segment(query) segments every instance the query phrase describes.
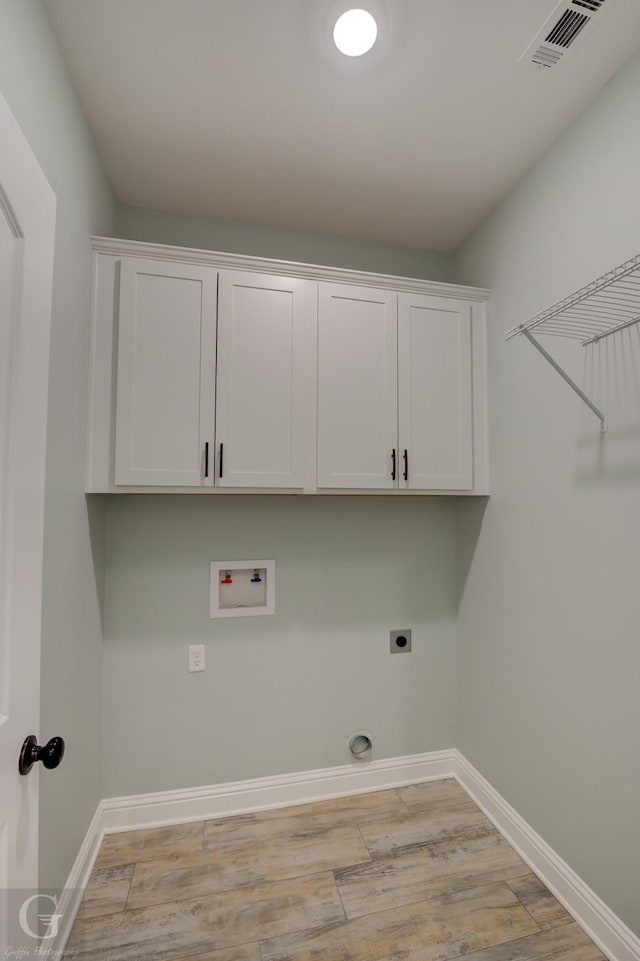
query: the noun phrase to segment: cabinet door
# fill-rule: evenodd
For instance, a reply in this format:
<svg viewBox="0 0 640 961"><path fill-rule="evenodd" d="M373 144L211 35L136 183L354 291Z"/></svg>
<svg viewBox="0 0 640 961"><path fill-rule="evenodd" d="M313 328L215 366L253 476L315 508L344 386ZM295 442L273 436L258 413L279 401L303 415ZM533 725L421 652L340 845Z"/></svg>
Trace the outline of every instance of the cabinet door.
<svg viewBox="0 0 640 961"><path fill-rule="evenodd" d="M471 311L470 304L458 300L406 294L398 296L399 329L399 441L401 460L400 488L428 490L471 490L472 486ZM408 480L404 479L406 450Z"/></svg>
<svg viewBox="0 0 640 961"><path fill-rule="evenodd" d="M392 452L397 450L397 294L388 291L345 285L322 283L319 288L318 337L318 486L328 488L390 489L398 485L392 474Z"/></svg>
<svg viewBox="0 0 640 961"><path fill-rule="evenodd" d="M213 484L211 464L205 477L205 444L212 459L214 438L215 358L217 272L210 268L131 258L121 262L118 338L115 480L116 485L207 486Z"/></svg>
<svg viewBox="0 0 640 961"><path fill-rule="evenodd" d="M221 270L219 288L218 368L216 435L217 451L217 487L295 488L304 486L310 390L312 323L315 313L315 283L306 280Z"/></svg>

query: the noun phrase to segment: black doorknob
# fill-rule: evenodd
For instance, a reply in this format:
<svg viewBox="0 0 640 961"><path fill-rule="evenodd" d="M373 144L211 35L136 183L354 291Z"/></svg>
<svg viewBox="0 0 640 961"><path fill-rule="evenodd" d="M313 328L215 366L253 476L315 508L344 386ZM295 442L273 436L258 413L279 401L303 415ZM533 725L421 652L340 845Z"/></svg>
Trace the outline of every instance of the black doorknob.
<svg viewBox="0 0 640 961"><path fill-rule="evenodd" d="M19 761L19 774L24 775L28 774L35 763L41 761L46 769L54 769L59 765L64 755L65 743L62 737L57 736L52 738L43 746L37 745L37 739L33 734L25 739L21 749Z"/></svg>

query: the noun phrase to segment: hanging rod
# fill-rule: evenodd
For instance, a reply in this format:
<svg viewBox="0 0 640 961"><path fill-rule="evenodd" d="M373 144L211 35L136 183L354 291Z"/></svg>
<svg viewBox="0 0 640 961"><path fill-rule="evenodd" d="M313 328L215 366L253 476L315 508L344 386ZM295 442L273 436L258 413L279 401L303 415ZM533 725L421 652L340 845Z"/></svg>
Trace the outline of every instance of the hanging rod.
<svg viewBox="0 0 640 961"><path fill-rule="evenodd" d="M640 253L526 321L508 331L506 335L507 340L523 334L599 419L603 434L607 429L606 417L564 370L542 346L531 332L580 340L583 347L596 344L604 338L640 323Z"/></svg>
<svg viewBox="0 0 640 961"><path fill-rule="evenodd" d="M607 336L618 331L620 331L630 327L640 322L640 316L619 324L615 327L603 333L596 334L589 339L582 342L582 346L586 346L597 343L602 339Z"/></svg>

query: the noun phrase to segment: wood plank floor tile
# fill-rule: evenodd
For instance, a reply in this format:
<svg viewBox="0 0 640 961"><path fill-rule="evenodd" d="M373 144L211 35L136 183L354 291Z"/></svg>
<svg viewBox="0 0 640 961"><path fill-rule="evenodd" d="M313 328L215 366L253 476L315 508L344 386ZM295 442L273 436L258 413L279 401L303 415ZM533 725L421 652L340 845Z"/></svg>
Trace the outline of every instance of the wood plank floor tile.
<svg viewBox="0 0 640 961"><path fill-rule="evenodd" d="M309 815L305 816L289 816L286 808L279 818L252 820L252 816L248 817L236 817L205 822L203 851L216 851L216 854L233 856L233 852L241 850L247 847L277 842L302 841L307 840L321 843L323 838L329 839L339 833L340 838L360 837L358 829L355 825L333 825L329 817ZM397 822L395 817L390 823Z"/></svg>
<svg viewBox="0 0 640 961"><path fill-rule="evenodd" d="M505 883L462 892L447 897L396 908L314 931L307 931L267 940L262 943L263 961L387 961L398 959L405 961L442 961L510 939L518 938L540 929Z"/></svg>
<svg viewBox="0 0 640 961"><path fill-rule="evenodd" d="M458 961L606 961L605 957L576 923L572 922L557 929L542 932L477 951L473 951L462 956Z"/></svg>
<svg viewBox="0 0 640 961"><path fill-rule="evenodd" d="M226 949L210 951L204 954L190 955L186 958L176 959L176 961L261 961L261 956L259 943L252 943L254 944L239 945Z"/></svg>
<svg viewBox="0 0 640 961"><path fill-rule="evenodd" d="M96 869L91 874L83 899L79 914L83 918L90 918L118 912L124 910L134 870L134 864L120 865Z"/></svg>
<svg viewBox="0 0 640 961"><path fill-rule="evenodd" d="M443 840L449 837L470 837L497 833L494 827L470 798L466 797L445 800L432 807L415 811L395 818L391 821L374 822L363 825L360 829L366 844L373 857L386 856L399 853L413 846Z"/></svg>
<svg viewBox="0 0 640 961"><path fill-rule="evenodd" d="M243 816L107 836L103 844L70 940L68 956L79 961L448 961L605 961L602 954L452 778L400 788Z"/></svg>
<svg viewBox="0 0 640 961"><path fill-rule="evenodd" d="M529 872L524 876L510 880L509 885L519 899L527 908L542 929L551 928L570 923L573 919L560 903L537 876Z"/></svg>
<svg viewBox="0 0 640 961"><path fill-rule="evenodd" d="M343 827L309 830L307 819L293 817L233 827L233 818L226 822L229 829L225 832L221 823L214 836L209 836L206 850L186 858L158 859L136 865L127 904L128 909L181 899L199 897L247 885L304 876L370 861L370 856L357 827Z"/></svg>
<svg viewBox="0 0 640 961"><path fill-rule="evenodd" d="M68 948L73 961L176 961L207 949L218 950L270 938L316 926L323 926L345 917L332 874L327 874L237 889L202 899L191 899L123 912L85 921L81 920L74 925Z"/></svg>
<svg viewBox="0 0 640 961"><path fill-rule="evenodd" d="M519 876L527 867L507 842L498 833L462 840L455 838L417 848L395 857L377 859L369 864L344 869L334 872L347 917L352 918L465 889L507 880Z"/></svg>
<svg viewBox="0 0 640 961"><path fill-rule="evenodd" d="M298 818L306 820L310 828L347 826L397 816L408 812L397 788L388 790L344 797L274 809L228 818L214 819L206 822L208 828L215 831L215 825L231 821L247 825L286 818Z"/></svg>
<svg viewBox="0 0 640 961"><path fill-rule="evenodd" d="M447 799L462 798L467 799L468 795L455 779L449 778L411 785L398 789L399 796L410 810L414 810L429 806Z"/></svg>
<svg viewBox="0 0 640 961"><path fill-rule="evenodd" d="M104 839L95 864L96 868L115 865L136 863L155 858L170 856L176 857L189 855L202 850L203 842L204 822L200 821L185 824L107 835Z"/></svg>

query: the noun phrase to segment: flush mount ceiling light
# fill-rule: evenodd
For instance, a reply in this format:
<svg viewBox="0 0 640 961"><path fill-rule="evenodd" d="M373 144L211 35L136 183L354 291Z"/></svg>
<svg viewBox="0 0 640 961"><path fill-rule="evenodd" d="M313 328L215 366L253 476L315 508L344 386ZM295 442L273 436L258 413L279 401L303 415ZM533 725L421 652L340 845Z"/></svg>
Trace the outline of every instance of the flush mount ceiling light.
<svg viewBox="0 0 640 961"><path fill-rule="evenodd" d="M347 56L357 57L366 53L372 48L376 41L378 31L376 21L368 11L361 9L351 9L342 14L338 19L335 25L333 34L334 42L339 51Z"/></svg>

